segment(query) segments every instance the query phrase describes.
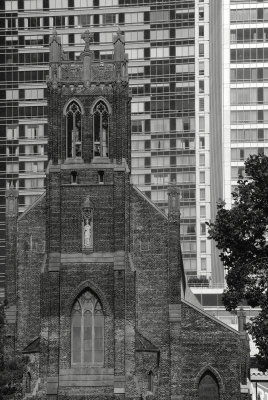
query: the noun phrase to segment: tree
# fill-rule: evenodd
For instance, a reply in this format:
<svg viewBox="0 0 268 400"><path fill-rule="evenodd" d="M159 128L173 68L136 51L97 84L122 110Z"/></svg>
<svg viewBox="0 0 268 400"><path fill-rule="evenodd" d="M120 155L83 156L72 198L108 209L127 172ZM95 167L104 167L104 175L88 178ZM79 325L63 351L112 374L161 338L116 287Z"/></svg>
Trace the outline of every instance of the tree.
<svg viewBox="0 0 268 400"><path fill-rule="evenodd" d="M27 362L27 358L22 356L23 357L15 357L11 355L5 354L5 329L4 306L0 304L0 400L4 400L14 398L18 399L22 397L22 386L23 374L25 366Z"/></svg>
<svg viewBox="0 0 268 400"><path fill-rule="evenodd" d="M260 307L260 313L249 322L246 327L255 342L259 352L257 356L258 368L264 371L268 368L268 247L267 239L268 231L268 157L261 155L252 155L245 161L245 178L239 177L237 189L232 194L234 202L232 209L226 209L223 200L217 204L217 215L214 223L206 223L209 227L209 237L217 242L217 248L221 250L220 257L226 269L226 277L227 287L223 294L223 302L228 311L234 310L242 301L246 301L252 307Z"/></svg>

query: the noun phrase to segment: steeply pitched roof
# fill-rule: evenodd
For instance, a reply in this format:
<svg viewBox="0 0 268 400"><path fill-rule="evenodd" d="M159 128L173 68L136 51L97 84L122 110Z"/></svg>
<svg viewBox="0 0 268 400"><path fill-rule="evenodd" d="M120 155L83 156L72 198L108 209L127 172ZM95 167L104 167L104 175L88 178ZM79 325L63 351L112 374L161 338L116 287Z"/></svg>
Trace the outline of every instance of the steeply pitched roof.
<svg viewBox="0 0 268 400"><path fill-rule="evenodd" d="M191 290L191 288L186 284L184 292L184 301L185 299L188 303L193 304L193 305L201 310L204 310L203 307L197 298Z"/></svg>
<svg viewBox="0 0 268 400"><path fill-rule="evenodd" d="M134 185L132 185L132 187L137 194L142 198L143 198L144 201L148 203L160 214L167 220L168 218L166 214L153 202L143 193Z"/></svg>
<svg viewBox="0 0 268 400"><path fill-rule="evenodd" d="M239 336L240 334L241 333L230 326L214 316L205 311L201 304L201 308L197 306L191 302L187 301L186 298L181 300L183 301L182 302L188 306L189 306L213 321L222 326L228 330Z"/></svg>
<svg viewBox="0 0 268 400"><path fill-rule="evenodd" d="M30 206L19 216L18 221L22 220L30 211L34 208L44 199L45 199L46 195L46 193L41 194L36 200L35 200L31 206Z"/></svg>
<svg viewBox="0 0 268 400"><path fill-rule="evenodd" d="M40 337L37 337L24 348L22 352L25 353L36 353L40 352Z"/></svg>
<svg viewBox="0 0 268 400"><path fill-rule="evenodd" d="M135 350L141 352L159 352L159 349L147 339L141 334L137 331L136 330L136 335Z"/></svg>

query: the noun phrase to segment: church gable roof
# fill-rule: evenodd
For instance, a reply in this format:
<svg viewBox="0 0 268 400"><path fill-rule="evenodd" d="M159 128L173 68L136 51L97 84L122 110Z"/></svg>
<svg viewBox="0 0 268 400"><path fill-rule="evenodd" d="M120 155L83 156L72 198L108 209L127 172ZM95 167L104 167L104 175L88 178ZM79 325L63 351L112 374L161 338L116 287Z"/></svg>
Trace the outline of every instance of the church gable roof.
<svg viewBox="0 0 268 400"><path fill-rule="evenodd" d="M192 304L199 309L203 311L204 311L203 307L197 298L191 290L189 286L186 283L184 290L181 292L184 293L184 298L187 302L188 303Z"/></svg>
<svg viewBox="0 0 268 400"><path fill-rule="evenodd" d="M44 193L41 195L35 200L31 206L30 206L19 216L18 221L18 222L24 219L27 215L29 213L35 209L37 207L44 201L45 201L46 195L46 193Z"/></svg>
<svg viewBox="0 0 268 400"><path fill-rule="evenodd" d="M152 202L147 196L143 193L134 185L132 185L133 193L137 195L143 200L156 211L166 220L168 219L167 215Z"/></svg>
<svg viewBox="0 0 268 400"><path fill-rule="evenodd" d="M135 350L139 352L159 352L159 349L151 342L147 339L140 333L137 331L136 330L136 335Z"/></svg>
<svg viewBox="0 0 268 400"><path fill-rule="evenodd" d="M194 309L198 312L202 314L207 318L211 320L217 324L220 325L231 332L239 336L240 336L240 332L231 327L220 320L212 315L208 313L204 310L202 306L200 307L195 304L188 302L185 297L185 299L182 299L182 303Z"/></svg>
<svg viewBox="0 0 268 400"><path fill-rule="evenodd" d="M37 337L25 347L22 351L24 353L36 353L40 352L40 337Z"/></svg>

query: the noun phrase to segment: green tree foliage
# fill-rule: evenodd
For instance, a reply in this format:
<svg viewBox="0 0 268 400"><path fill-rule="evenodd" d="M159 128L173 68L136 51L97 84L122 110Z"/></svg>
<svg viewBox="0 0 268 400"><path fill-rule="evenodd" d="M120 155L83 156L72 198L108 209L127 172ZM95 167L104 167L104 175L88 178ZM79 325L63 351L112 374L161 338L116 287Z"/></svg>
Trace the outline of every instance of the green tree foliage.
<svg viewBox="0 0 268 400"><path fill-rule="evenodd" d="M226 269L227 288L223 295L223 302L228 311L234 310L241 302L246 300L251 307L260 307L260 313L247 324L247 330L252 336L259 351L257 357L259 369L264 370L268 369L268 241L268 157L261 155L252 155L245 161L245 171L247 178L239 178L237 190L232 193L234 204L230 210L225 208L225 202L219 202L217 206L217 215L214 223L208 223L210 238L216 241L218 248L221 252L220 257Z"/></svg>
<svg viewBox="0 0 268 400"><path fill-rule="evenodd" d="M11 357L4 353L5 349L5 328L4 309L3 305L0 305L0 400L5 400L14 398L19 399L22 393L22 384L24 368L27 361L25 357Z"/></svg>

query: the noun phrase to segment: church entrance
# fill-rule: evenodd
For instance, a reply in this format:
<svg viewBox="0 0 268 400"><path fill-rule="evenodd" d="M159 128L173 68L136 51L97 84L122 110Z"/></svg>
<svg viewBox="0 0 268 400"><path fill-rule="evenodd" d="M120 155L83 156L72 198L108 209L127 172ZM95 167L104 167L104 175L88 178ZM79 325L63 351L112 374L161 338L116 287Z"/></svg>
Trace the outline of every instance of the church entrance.
<svg viewBox="0 0 268 400"><path fill-rule="evenodd" d="M198 399L201 400L219 400L219 389L218 384L215 378L211 373L207 372L203 376L200 381L199 386L199 394Z"/></svg>

